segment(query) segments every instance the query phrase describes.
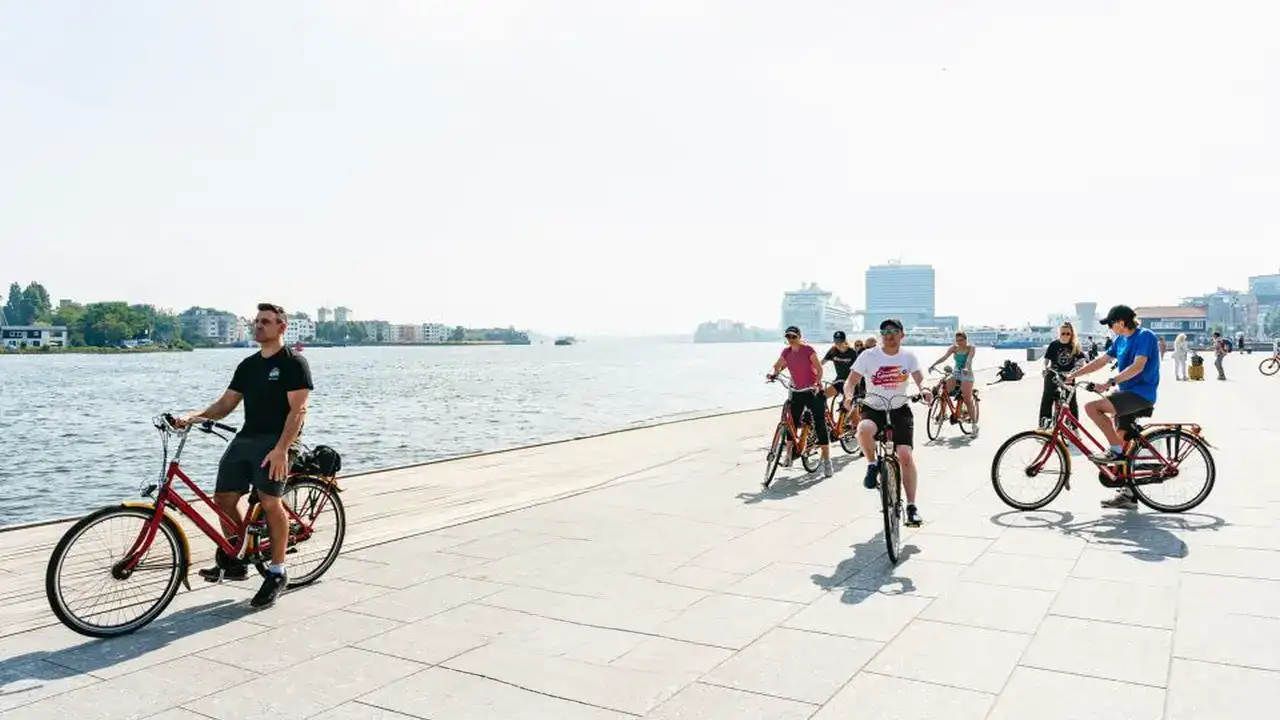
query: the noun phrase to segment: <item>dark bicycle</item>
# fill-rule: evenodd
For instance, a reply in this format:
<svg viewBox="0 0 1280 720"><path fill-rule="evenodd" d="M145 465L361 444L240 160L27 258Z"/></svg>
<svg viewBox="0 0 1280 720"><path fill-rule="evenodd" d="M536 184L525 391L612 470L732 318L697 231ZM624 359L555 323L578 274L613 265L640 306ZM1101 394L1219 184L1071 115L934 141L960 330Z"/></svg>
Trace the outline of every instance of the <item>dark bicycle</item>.
<svg viewBox="0 0 1280 720"><path fill-rule="evenodd" d="M901 471L893 435L892 409L894 401L900 398L912 402L920 401L922 394L912 395L895 395L886 402L878 396L869 395L860 399L859 404L869 409L883 411L886 419L885 426L879 429L875 439L877 443L878 473L877 484L879 488L884 520L884 536L890 562L895 565L901 560L901 526L904 507L902 492ZM882 404L886 407L877 407Z"/></svg>

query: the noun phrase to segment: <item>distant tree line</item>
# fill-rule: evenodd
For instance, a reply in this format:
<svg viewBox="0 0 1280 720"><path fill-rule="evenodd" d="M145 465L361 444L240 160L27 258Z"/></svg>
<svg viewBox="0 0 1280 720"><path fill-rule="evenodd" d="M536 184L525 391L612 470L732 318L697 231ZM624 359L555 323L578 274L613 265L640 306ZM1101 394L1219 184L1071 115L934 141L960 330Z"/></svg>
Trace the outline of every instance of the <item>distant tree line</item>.
<svg viewBox="0 0 1280 720"><path fill-rule="evenodd" d="M83 304L67 301L55 308L45 287L40 282L31 282L24 288L18 283L11 283L3 312L8 325L43 325L64 326L68 329L68 344L77 347L101 347L118 346L127 341L149 340L155 343L174 344L182 341L179 317L148 304L132 304L122 301L112 301Z"/></svg>

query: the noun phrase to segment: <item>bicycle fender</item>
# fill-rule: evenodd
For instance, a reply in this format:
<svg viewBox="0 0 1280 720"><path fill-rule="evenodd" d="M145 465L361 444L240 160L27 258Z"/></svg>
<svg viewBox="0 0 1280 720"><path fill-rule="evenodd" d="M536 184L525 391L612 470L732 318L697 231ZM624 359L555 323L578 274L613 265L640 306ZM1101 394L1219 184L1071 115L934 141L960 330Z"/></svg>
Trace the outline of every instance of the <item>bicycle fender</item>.
<svg viewBox="0 0 1280 720"><path fill-rule="evenodd" d="M168 522L172 524L182 544L185 556L189 564L192 556L188 536L180 523L175 520L168 512L164 512L162 522ZM156 505L152 502L122 502L121 506L126 507L143 509L154 512ZM182 582L188 591L192 589L189 582L188 573L184 572Z"/></svg>

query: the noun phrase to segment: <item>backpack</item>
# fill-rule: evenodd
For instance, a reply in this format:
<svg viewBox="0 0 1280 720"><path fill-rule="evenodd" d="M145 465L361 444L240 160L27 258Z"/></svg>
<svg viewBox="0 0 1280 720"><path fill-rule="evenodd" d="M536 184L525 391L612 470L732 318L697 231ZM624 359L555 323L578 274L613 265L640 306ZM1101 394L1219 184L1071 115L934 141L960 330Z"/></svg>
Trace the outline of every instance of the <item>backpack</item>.
<svg viewBox="0 0 1280 720"><path fill-rule="evenodd" d="M1011 360L1005 360L998 372L998 377L999 381L1016 381L1024 378L1024 372L1018 364Z"/></svg>

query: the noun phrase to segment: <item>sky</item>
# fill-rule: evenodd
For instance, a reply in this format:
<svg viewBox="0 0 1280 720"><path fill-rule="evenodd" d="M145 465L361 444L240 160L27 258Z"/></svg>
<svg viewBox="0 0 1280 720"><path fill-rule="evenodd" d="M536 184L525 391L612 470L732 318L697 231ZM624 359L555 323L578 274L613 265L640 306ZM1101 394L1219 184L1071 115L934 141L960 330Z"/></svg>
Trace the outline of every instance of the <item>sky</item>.
<svg viewBox="0 0 1280 720"><path fill-rule="evenodd" d="M679 333L717 317L776 327L783 292L813 281L862 308L865 267L894 258L936 267L938 310L972 324L1039 322L1079 300L1159 305L1280 268L1280 44L1280 6L1273 2L941 0L907 2L608 0L189 2L100 3L0 0L0 281L42 280L55 298L149 302L163 307L218 306L249 314L260 299L303 310L346 304L357 318L609 334Z"/></svg>

